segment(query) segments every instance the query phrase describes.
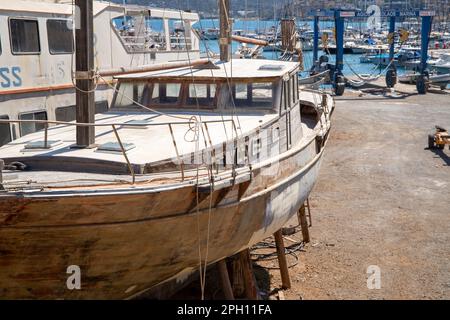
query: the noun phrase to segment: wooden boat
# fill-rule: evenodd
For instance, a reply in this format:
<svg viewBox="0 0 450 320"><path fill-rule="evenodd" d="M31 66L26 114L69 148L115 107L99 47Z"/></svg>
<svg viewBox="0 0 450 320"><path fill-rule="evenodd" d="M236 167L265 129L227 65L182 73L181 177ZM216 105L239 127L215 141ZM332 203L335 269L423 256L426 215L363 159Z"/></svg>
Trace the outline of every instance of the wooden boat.
<svg viewBox="0 0 450 320"><path fill-rule="evenodd" d="M207 263L212 263L249 247L281 228L298 210L311 191L316 180L328 135L333 102L329 96L297 89L298 63L257 60L235 60L227 63L216 62L213 69L194 69L184 68L118 77L119 88L110 111L96 116L96 147L91 149L73 149L76 123L63 123L19 139L0 148L0 156L6 162L0 194L0 298L127 298L171 279L181 280L199 266L199 244L203 254L208 246ZM72 265L79 266L81 271L81 290L67 290L67 268ZM156 113L142 108L123 98L126 92L162 113ZM227 77L233 65L233 84L229 91ZM198 101L192 101L193 88L197 88ZM26 165L26 170L10 170L23 168L18 163Z"/></svg>
<svg viewBox="0 0 450 320"><path fill-rule="evenodd" d="M181 283L201 266L211 264L244 250L280 229L298 210L310 193L317 178L330 128L330 117L335 105L329 95L299 90L298 81L299 63L258 60L229 60L229 45L221 41L221 61L198 60L160 65L142 66L136 69L125 69L94 72L92 25L92 1L76 0L81 12L81 26L77 33L77 122L63 122L44 120L0 120L0 123L16 124L40 123L44 129L0 147L0 297L4 299L110 299L134 297L148 290ZM94 79L119 73L111 110L94 116ZM227 12L221 12L221 24L229 21ZM221 27L222 38L226 29Z"/></svg>

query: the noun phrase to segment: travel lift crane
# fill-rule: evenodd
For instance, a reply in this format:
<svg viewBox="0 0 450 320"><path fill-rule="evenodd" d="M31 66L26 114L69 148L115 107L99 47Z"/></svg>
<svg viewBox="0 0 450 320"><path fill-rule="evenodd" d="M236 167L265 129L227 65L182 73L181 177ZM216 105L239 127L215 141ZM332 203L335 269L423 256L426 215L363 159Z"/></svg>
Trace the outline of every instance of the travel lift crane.
<svg viewBox="0 0 450 320"><path fill-rule="evenodd" d="M314 16L313 60L315 65L322 65L325 63L330 72L330 80L333 85L335 94L339 96L343 94L345 90L345 79L342 72L344 65L344 22L346 18L367 18L374 14L355 10L349 10L333 9L331 10L317 10L310 12L310 16ZM397 18L402 17L419 17L422 19L421 36L421 56L419 68L420 75L417 80L416 87L419 94L424 94L427 92L429 77L429 72L427 66L428 55L429 37L432 25L432 19L435 15L435 11L425 10L412 10L408 11L390 10L381 11L381 17L385 17L389 18L389 33L388 37L389 47L389 61L391 62L386 73L386 86L390 88L394 87L397 82L397 71L395 66L392 62L394 59L394 49L395 26ZM334 18L335 22L336 60L336 65L329 64L327 56L318 57L319 45L319 24L320 18ZM405 42L409 35L408 31L402 30L399 35L401 42Z"/></svg>

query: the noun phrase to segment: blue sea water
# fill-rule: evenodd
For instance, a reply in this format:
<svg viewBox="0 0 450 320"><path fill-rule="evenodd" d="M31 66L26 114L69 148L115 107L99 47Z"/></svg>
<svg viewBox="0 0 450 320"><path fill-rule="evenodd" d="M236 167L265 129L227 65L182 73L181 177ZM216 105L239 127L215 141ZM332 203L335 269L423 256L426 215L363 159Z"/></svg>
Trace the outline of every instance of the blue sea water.
<svg viewBox="0 0 450 320"><path fill-rule="evenodd" d="M360 63L360 59L361 55L355 54L344 54L344 67L343 71L344 75L351 76L355 72L359 74L371 75L376 76L383 70L378 69L374 64ZM232 26L233 30L241 30L245 33L264 33L275 27L279 28L279 20L251 20L235 19ZM205 30L209 28L219 28L219 21L216 19L202 19L192 26L199 30ZM201 52L209 50L215 53L219 52L218 40L201 40ZM346 28L352 28L355 30L364 30L366 27L366 20L365 19L350 21L346 22ZM305 70L309 70L313 64L313 54L311 50L304 53L304 64ZM148 23L153 30L162 30L162 23L161 19L151 19ZM334 21L320 21L319 26L321 30L334 28ZM268 59L278 59L279 53L273 52L263 52L264 57ZM298 26L306 25L313 29L313 20L296 21ZM233 52L237 50L240 44L236 42L232 42L232 48ZM329 58L330 63L335 63L335 55L330 55ZM400 75L405 73L403 68L398 68L398 74ZM170 27L173 28L175 20L169 20ZM319 56L326 53L319 50Z"/></svg>
<svg viewBox="0 0 450 320"><path fill-rule="evenodd" d="M277 28L279 24L279 20L234 20L233 26L233 30L242 30L246 33L263 33L269 30L273 27ZM344 57L344 69L343 71L345 75L353 75L352 69L359 74L366 74L377 75L380 71L374 64L360 64L360 55L354 54L346 54ZM204 31L209 28L218 28L219 24L218 20L214 19L202 19L193 27ZM203 40L201 44L201 51L205 52L209 50L215 53L219 52L218 40ZM304 52L304 62L305 70L309 70L313 64L313 55L312 51ZM346 25L352 27L356 30L364 29L365 25L365 22L350 22ZM324 21L320 23L320 29L331 29L335 26L333 21ZM274 52L264 52L264 57L268 59L278 59L278 53ZM297 21L297 25L303 25L307 24L312 29L313 25L313 21ZM233 41L232 48L233 52L237 50L239 46L239 43ZM335 56L330 54L329 59L331 63L335 63ZM403 70L399 69L399 74L402 74ZM324 54L321 50L319 56Z"/></svg>

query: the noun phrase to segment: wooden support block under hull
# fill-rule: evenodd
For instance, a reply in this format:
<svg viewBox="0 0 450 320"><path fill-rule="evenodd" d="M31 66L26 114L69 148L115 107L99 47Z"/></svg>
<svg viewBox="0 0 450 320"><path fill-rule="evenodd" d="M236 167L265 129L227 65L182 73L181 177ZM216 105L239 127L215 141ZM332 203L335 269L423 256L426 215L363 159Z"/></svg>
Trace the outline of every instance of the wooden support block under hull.
<svg viewBox="0 0 450 320"><path fill-rule="evenodd" d="M310 241L309 231L308 226L308 222L307 222L305 206L303 204L302 206L299 210L298 214L299 224L300 222L302 232L303 240L305 243L309 243Z"/></svg>
<svg viewBox="0 0 450 320"><path fill-rule="evenodd" d="M287 289L291 288L291 284L288 267L287 261L285 253L285 248L281 229L274 233L274 238L275 238L278 260L282 282L282 287L283 289Z"/></svg>
<svg viewBox="0 0 450 320"><path fill-rule="evenodd" d="M253 267L249 249L245 249L232 257L233 261L233 288L234 296L243 296L247 299L254 300L260 300L259 290L257 285L255 276L253 271Z"/></svg>
<svg viewBox="0 0 450 320"><path fill-rule="evenodd" d="M222 258L217 264L218 271L221 279L221 282L222 290L224 294L226 300L234 300L233 290L231 285L227 267L226 260Z"/></svg>

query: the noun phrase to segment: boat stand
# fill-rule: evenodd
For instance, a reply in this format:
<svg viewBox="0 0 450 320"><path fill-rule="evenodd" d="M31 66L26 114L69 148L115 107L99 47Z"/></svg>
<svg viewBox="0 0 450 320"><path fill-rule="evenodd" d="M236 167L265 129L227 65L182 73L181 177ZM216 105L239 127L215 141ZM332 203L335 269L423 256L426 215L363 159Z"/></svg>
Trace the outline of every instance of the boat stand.
<svg viewBox="0 0 450 320"><path fill-rule="evenodd" d="M232 290L234 297L243 297L250 300L261 300L261 298L255 276L253 271L253 267L249 249L246 249L231 257L232 261L233 270L232 275ZM224 292L228 289L224 289Z"/></svg>
<svg viewBox="0 0 450 320"><path fill-rule="evenodd" d="M227 264L227 259L222 259L216 264L220 279L222 291L226 300L233 300L237 297L243 296L247 299L256 300L260 300L259 290L254 273L249 249L245 249L237 254L230 258L232 267L232 281L230 281L230 275ZM283 290L291 288L291 283L283 236L283 228L273 234L275 241L280 272ZM308 198L298 211L298 221L302 231L303 242L307 243L310 242L309 229L312 225L311 214L309 200Z"/></svg>
<svg viewBox="0 0 450 320"><path fill-rule="evenodd" d="M288 265L286 257L284 242L283 237L283 229L281 229L274 233L274 234L280 271L282 283L282 289L287 289L291 288L291 283L289 273ZM310 242L309 229L312 225L311 214L309 200L308 198L305 203L301 207L298 212L298 220L301 227L303 240L306 244ZM307 220L306 207L308 210L309 224Z"/></svg>
<svg viewBox="0 0 450 320"><path fill-rule="evenodd" d="M301 206L301 207L298 212L298 221L301 228L303 240L305 243L309 243L310 241L309 229L312 225L311 214L309 202L309 199L307 199L305 204ZM306 207L308 210L309 223L308 224L306 213Z"/></svg>
<svg viewBox="0 0 450 320"><path fill-rule="evenodd" d="M234 300L234 296L233 291L230 280L227 266L226 259L221 259L217 264L218 271L220 276L222 290L224 294L226 300Z"/></svg>
<svg viewBox="0 0 450 320"><path fill-rule="evenodd" d="M283 238L282 234L282 230L281 229L274 233L274 236L276 245L278 260L281 275L282 285L282 289L287 289L291 288L291 284L288 267L285 251L284 241Z"/></svg>

